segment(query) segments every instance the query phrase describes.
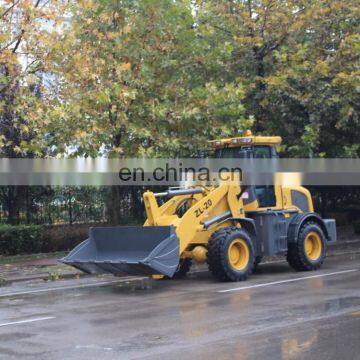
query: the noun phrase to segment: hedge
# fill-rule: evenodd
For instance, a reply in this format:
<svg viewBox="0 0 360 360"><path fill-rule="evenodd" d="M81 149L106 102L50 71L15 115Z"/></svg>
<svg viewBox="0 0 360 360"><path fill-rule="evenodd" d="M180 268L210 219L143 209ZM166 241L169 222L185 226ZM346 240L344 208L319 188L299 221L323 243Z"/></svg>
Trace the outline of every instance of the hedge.
<svg viewBox="0 0 360 360"><path fill-rule="evenodd" d="M90 226L105 226L107 225L98 223L96 224L85 224L63 225L43 226L45 225L0 225L0 255L5 256L12 255L27 254L42 253L71 250L73 248L88 237L88 230Z"/></svg>
<svg viewBox="0 0 360 360"><path fill-rule="evenodd" d="M49 225L43 227L42 236L42 252L46 252L67 251L72 249L78 244L87 238L90 225L91 226L99 226L99 224L75 224L71 225Z"/></svg>
<svg viewBox="0 0 360 360"><path fill-rule="evenodd" d="M19 225L15 226L9 225L0 225L0 255L12 255L32 253L37 253L42 251L43 247L42 226L36 225Z"/></svg>

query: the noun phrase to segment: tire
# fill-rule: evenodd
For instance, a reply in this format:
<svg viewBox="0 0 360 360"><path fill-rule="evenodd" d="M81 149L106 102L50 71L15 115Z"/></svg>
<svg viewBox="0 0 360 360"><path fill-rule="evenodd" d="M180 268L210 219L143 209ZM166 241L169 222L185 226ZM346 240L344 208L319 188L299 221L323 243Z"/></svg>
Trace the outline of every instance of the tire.
<svg viewBox="0 0 360 360"><path fill-rule="evenodd" d="M233 227L227 227L214 232L209 240L208 245L207 262L210 271L214 277L221 281L242 281L246 280L253 269L255 260L254 255L254 251L250 235L247 231L241 228Z"/></svg>
<svg viewBox="0 0 360 360"><path fill-rule="evenodd" d="M296 244L291 242L288 247L287 260L290 266L297 271L310 271L319 269L323 263L326 256L326 249L327 245L325 236L321 228L317 223L311 222L307 222L301 227ZM312 243L312 245L308 244Z"/></svg>
<svg viewBox="0 0 360 360"><path fill-rule="evenodd" d="M172 278L175 279L181 279L185 277L190 270L192 264L192 260L190 259L181 259L179 264L178 268L174 274Z"/></svg>

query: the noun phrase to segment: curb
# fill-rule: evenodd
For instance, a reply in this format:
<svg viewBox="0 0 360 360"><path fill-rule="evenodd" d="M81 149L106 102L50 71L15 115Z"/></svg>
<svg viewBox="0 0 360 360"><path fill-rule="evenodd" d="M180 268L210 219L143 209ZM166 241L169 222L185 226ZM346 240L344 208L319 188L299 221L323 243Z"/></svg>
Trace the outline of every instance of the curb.
<svg viewBox="0 0 360 360"><path fill-rule="evenodd" d="M329 258L345 256L351 255L355 255L360 254L360 247L359 249L347 250L342 250L344 251L339 250L333 251L328 252L326 257ZM266 259L262 261L261 260L261 264L265 264L282 262L286 262L286 258L285 260L284 256L275 256L270 259Z"/></svg>
<svg viewBox="0 0 360 360"><path fill-rule="evenodd" d="M41 280L46 281L50 281L54 282L58 280L77 279L75 278L86 277L90 277L90 275L83 273L77 272L61 274L55 274L53 279L51 278L52 274L48 272L49 273L39 273L32 275L26 275L10 278L12 277L6 278L0 277L0 287L2 287L10 285L14 283L18 283L23 282Z"/></svg>

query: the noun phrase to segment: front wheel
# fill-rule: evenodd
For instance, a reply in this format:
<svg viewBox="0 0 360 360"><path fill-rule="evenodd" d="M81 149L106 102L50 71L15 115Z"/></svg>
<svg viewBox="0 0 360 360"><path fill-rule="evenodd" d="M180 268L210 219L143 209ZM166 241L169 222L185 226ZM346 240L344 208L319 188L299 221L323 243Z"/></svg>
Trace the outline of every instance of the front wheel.
<svg viewBox="0 0 360 360"><path fill-rule="evenodd" d="M313 222L308 222L302 226L296 243L290 243L288 247L287 260L291 267L298 271L307 271L316 270L320 268L326 256L326 239L320 226Z"/></svg>
<svg viewBox="0 0 360 360"><path fill-rule="evenodd" d="M209 240L208 247L207 260L210 272L218 279L221 281L241 281L246 280L250 273L252 272L255 260L253 247L250 236L247 231L241 228L233 227L227 227L214 232Z"/></svg>

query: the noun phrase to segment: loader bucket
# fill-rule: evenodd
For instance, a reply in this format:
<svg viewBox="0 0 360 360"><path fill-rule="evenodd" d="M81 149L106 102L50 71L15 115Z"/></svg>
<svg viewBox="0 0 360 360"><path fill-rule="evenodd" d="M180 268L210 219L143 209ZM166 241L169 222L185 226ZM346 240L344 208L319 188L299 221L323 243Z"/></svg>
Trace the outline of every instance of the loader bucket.
<svg viewBox="0 0 360 360"><path fill-rule="evenodd" d="M89 233L89 238L77 246L65 257L60 261L90 274L111 273L115 275L120 275L124 274L133 275L145 275L162 274L171 277L175 272L179 264L179 241L173 226L150 226L146 227L123 226L117 227L102 227L90 228Z"/></svg>

